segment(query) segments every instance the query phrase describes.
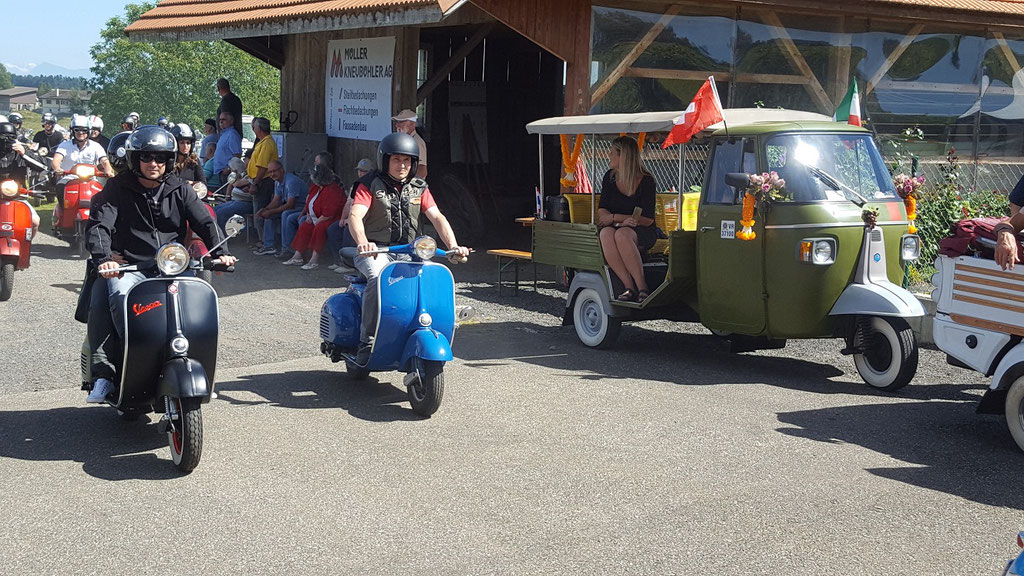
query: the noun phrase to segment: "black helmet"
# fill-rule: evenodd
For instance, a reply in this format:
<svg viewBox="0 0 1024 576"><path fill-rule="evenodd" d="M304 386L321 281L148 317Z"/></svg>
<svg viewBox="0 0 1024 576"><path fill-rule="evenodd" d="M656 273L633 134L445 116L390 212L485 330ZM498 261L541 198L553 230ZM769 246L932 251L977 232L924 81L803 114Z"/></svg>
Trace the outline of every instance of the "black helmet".
<svg viewBox="0 0 1024 576"><path fill-rule="evenodd" d="M129 135L125 147L128 166L136 176L143 177L140 168L139 155L144 152L163 153L167 155L166 169L161 181L173 173L177 147L176 142L172 134L160 126L147 125L140 127Z"/></svg>
<svg viewBox="0 0 1024 576"><path fill-rule="evenodd" d="M390 156L396 154L406 155L412 158L409 177L406 182L399 182L405 184L415 176L418 167L419 147L416 141L411 135L397 132L388 135L378 144L377 163L380 173L387 179L394 181L389 172L389 166Z"/></svg>
<svg viewBox="0 0 1024 576"><path fill-rule="evenodd" d="M11 152L13 144L17 137L17 132L13 124L9 122L0 122L0 155L6 155Z"/></svg>
<svg viewBox="0 0 1024 576"><path fill-rule="evenodd" d="M131 130L134 130L137 126L137 119L131 114L124 116L121 122L123 126L125 124L129 125Z"/></svg>
<svg viewBox="0 0 1024 576"><path fill-rule="evenodd" d="M42 119L42 124L51 123L56 125L56 118L54 114L48 112L43 114Z"/></svg>
<svg viewBox="0 0 1024 576"><path fill-rule="evenodd" d="M117 134L110 139L107 149L107 156L113 168L120 173L128 169L125 147L129 136L131 135L131 131L125 131Z"/></svg>
<svg viewBox="0 0 1024 576"><path fill-rule="evenodd" d="M9 115L9 120L16 128L22 125L23 121L23 117L19 112L14 112Z"/></svg>
<svg viewBox="0 0 1024 576"><path fill-rule="evenodd" d="M180 123L173 126L170 131L177 141L188 140L194 143L196 138L191 128L186 123Z"/></svg>

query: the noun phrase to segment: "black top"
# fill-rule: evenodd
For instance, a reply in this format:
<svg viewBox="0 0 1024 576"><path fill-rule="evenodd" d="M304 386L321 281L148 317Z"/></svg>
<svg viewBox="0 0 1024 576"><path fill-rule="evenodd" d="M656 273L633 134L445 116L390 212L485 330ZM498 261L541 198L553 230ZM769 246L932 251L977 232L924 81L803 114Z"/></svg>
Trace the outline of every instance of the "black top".
<svg viewBox="0 0 1024 576"><path fill-rule="evenodd" d="M23 187L27 186L28 175L30 166L23 156L12 150L5 155L0 156L0 180L4 180L8 178L14 179L19 185ZM26 150L25 154L40 163L46 164L34 151ZM32 167L35 171L39 168Z"/></svg>
<svg viewBox="0 0 1024 576"><path fill-rule="evenodd" d="M242 104L238 96L231 92L223 96L217 110L217 117L219 118L220 114L225 111L233 115L234 119L234 126L239 135L243 135L242 108Z"/></svg>
<svg viewBox="0 0 1024 576"><path fill-rule="evenodd" d="M107 149L110 141L111 140L100 132L99 136L95 137L90 136L90 139L100 144L105 151Z"/></svg>
<svg viewBox="0 0 1024 576"><path fill-rule="evenodd" d="M202 167L197 163L186 167L182 167L176 164L176 173L181 179L194 182L199 181L207 184L206 176Z"/></svg>
<svg viewBox="0 0 1024 576"><path fill-rule="evenodd" d="M632 215L634 208L638 206L643 210L641 216L654 220L655 216L656 194L656 185L654 179L651 175L644 175L634 195L630 197L621 193L616 185L613 171L608 169L602 180L602 192L598 208L603 208L614 214Z"/></svg>
<svg viewBox="0 0 1024 576"><path fill-rule="evenodd" d="M160 246L172 241L184 243L188 227L192 228L209 247L220 241L221 233L207 207L183 180L174 175L169 176L162 186L148 191L131 172L124 172L107 181L105 188L93 198L89 224L86 234L86 245L96 265L111 260L111 245L115 244L121 248L120 252L130 265L154 258ZM228 253L225 246L220 246L211 255L214 259Z"/></svg>
<svg viewBox="0 0 1024 576"><path fill-rule="evenodd" d="M48 157L53 157L57 147L64 141L64 136L55 130L49 136L43 131L36 132L32 141L48 148Z"/></svg>

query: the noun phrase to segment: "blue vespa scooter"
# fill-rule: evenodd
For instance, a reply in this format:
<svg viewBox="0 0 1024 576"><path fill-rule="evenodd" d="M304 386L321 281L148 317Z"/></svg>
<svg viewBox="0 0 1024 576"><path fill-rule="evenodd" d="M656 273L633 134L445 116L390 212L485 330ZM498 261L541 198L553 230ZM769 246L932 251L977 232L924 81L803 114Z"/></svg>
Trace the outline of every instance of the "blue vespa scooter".
<svg viewBox="0 0 1024 576"><path fill-rule="evenodd" d="M377 283L380 306L376 336L370 355L365 364L356 362L359 339L363 296L366 289L366 280L361 277L350 277L352 285L327 299L323 306L320 319L321 351L335 362L344 361L349 375L356 379L365 379L370 372L399 370L406 373L404 381L413 411L428 418L440 407L444 386L443 375L444 363L453 360L451 346L456 326L455 288L453 276L447 266L429 261L435 256L448 257L449 253L438 248L432 238L424 236L409 244L381 248L366 254L386 253L411 255L414 260L393 262L383 269Z"/></svg>

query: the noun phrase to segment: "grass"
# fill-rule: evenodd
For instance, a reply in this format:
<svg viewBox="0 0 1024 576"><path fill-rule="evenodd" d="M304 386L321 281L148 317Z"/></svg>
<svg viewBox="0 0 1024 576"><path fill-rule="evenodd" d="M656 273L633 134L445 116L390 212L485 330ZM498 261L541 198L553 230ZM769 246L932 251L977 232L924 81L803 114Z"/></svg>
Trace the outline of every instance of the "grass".
<svg viewBox="0 0 1024 576"><path fill-rule="evenodd" d="M17 112L23 115L23 128L29 129L35 132L42 130L42 113L34 111L25 110L21 110ZM67 129L70 125L70 115L66 116L58 116L58 124Z"/></svg>

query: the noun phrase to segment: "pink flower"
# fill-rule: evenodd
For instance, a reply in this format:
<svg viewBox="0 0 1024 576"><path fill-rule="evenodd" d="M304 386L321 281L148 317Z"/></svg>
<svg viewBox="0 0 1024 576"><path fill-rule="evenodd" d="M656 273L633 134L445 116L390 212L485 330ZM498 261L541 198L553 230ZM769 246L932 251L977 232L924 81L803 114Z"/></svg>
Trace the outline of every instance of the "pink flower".
<svg viewBox="0 0 1024 576"><path fill-rule="evenodd" d="M768 192L770 191L771 187L772 186L768 183L764 183L761 187L762 191L767 193Z"/></svg>

